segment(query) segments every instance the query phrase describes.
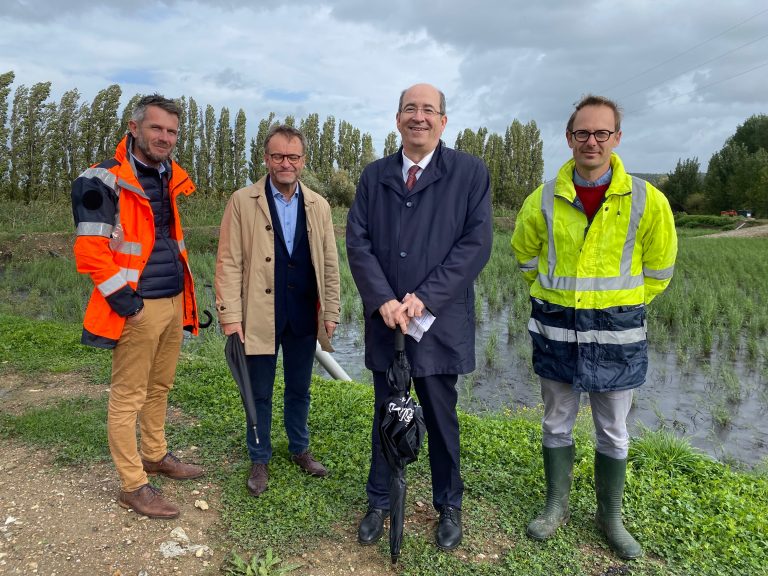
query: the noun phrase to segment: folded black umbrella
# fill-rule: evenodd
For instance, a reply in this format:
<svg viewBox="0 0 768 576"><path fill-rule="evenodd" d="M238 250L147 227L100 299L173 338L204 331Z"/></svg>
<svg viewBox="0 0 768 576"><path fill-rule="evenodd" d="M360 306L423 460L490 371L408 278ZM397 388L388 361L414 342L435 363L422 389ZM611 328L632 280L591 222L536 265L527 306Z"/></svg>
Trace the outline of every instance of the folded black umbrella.
<svg viewBox="0 0 768 576"><path fill-rule="evenodd" d="M392 471L389 487L390 495L390 548L392 563L396 563L399 557L402 540L405 509L405 498L407 487L405 479L405 466L417 459L426 430L421 406L416 403L410 395L410 386L411 382L410 367L405 351L405 338L400 329L395 330L395 355L386 375L391 395L386 400L379 411L379 433L382 452Z"/></svg>
<svg viewBox="0 0 768 576"><path fill-rule="evenodd" d="M245 411L248 426L252 427L255 436L255 440L258 445L259 441L256 426L257 421L255 404L249 378L244 345L237 332L229 336L225 345L225 356L232 375L238 387Z"/></svg>

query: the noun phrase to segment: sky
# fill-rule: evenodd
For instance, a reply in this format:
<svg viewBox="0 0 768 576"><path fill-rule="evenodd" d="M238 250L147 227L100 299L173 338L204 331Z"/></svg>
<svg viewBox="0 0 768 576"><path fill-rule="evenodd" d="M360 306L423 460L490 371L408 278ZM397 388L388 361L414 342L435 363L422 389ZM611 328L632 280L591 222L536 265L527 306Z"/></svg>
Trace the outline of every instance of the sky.
<svg viewBox="0 0 768 576"><path fill-rule="evenodd" d="M65 91L77 88L85 102L113 83L121 85L124 105L133 94L158 92L170 97L191 96L201 106L228 107L233 118L241 107L247 115L249 140L261 119L273 111L280 118L318 113L322 123L329 114L371 134L377 154L381 154L386 135L394 130L399 92L417 82L429 82L446 94L448 123L443 138L452 147L460 130L484 128L502 134L513 120L537 122L544 143L545 179L553 178L559 166L571 156L565 140L565 126L576 102L589 92L614 98L624 110L621 145L616 149L629 171L637 173L671 173L680 159L698 158L702 171L736 128L752 115L768 113L768 5L762 0L731 0L727 2L612 0L423 0L417 3L404 0L291 0L287 2L217 0L115 1L83 0L2 0L0 7L0 73L11 70L17 75L12 88L51 80L51 99L58 100Z"/></svg>

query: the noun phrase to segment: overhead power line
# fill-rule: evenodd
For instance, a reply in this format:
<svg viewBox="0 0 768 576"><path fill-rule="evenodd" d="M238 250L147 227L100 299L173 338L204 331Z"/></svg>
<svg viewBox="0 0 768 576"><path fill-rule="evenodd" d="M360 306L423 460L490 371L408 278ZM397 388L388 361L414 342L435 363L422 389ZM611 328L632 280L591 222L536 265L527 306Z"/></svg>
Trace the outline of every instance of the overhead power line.
<svg viewBox="0 0 768 576"><path fill-rule="evenodd" d="M664 84L683 75L696 70L719 59L724 57L745 47L755 43L768 37L768 32L766 34L716 56L672 76L648 86L630 93L624 95L617 98L620 102L626 98Z"/></svg>
<svg viewBox="0 0 768 576"><path fill-rule="evenodd" d="M646 110L654 107L662 103L684 96L691 95L711 87L734 79L764 67L768 66L768 61L767 61L752 67L737 74L700 86L695 89L683 93L675 94L669 97L657 101L652 104L640 108L627 111L627 113L634 113Z"/></svg>
<svg viewBox="0 0 768 576"><path fill-rule="evenodd" d="M768 12L768 9L764 9L740 22L686 50L645 70L605 89L598 93L605 93L616 88L624 85L635 79L640 77L669 63L697 49L739 27L753 19L758 17Z"/></svg>

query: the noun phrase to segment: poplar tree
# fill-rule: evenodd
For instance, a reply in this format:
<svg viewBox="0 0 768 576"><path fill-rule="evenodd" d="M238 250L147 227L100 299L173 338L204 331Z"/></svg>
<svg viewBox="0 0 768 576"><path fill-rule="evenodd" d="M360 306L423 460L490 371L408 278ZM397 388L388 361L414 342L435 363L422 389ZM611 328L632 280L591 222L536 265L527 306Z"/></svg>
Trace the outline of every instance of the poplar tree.
<svg viewBox="0 0 768 576"><path fill-rule="evenodd" d="M394 131L389 132L385 139L383 151L383 156L388 156L397 152L399 148L398 137L397 133Z"/></svg>
<svg viewBox="0 0 768 576"><path fill-rule="evenodd" d="M9 178L9 198L12 200L20 199L20 182L22 173L20 156L25 145L24 126L25 112L29 96L29 90L26 86L22 84L15 91L10 121L10 158L11 162Z"/></svg>
<svg viewBox="0 0 768 576"><path fill-rule="evenodd" d="M94 163L113 156L117 143L116 136L120 122L117 113L122 92L120 85L114 84L98 92L91 105L91 123L94 131L93 138L95 148L92 156Z"/></svg>
<svg viewBox="0 0 768 576"><path fill-rule="evenodd" d="M243 109L239 109L236 119L235 124L233 144L233 167L234 171L233 178L233 189L239 189L245 186L247 180L248 172L246 154L246 116Z"/></svg>
<svg viewBox="0 0 768 576"><path fill-rule="evenodd" d="M199 151L198 137L199 135L198 114L199 114L197 103L193 98L190 98L185 122L183 128L180 132L179 139L183 141L182 152L177 154L181 166L194 180L196 173L196 162Z"/></svg>
<svg viewBox="0 0 768 576"><path fill-rule="evenodd" d="M273 123L275 118L275 112L270 112L269 116L259 122L258 130L256 139L251 139L250 148L249 175L252 182L256 182L267 173L263 161L263 157L265 152L264 145L269 129Z"/></svg>
<svg viewBox="0 0 768 576"><path fill-rule="evenodd" d="M185 134L189 113L187 101L186 97L182 95L181 97L175 100L179 107L180 111L179 118L178 117L179 125L177 135L177 140L174 152L174 158L178 161L187 154L186 148L187 144L187 140Z"/></svg>
<svg viewBox="0 0 768 576"><path fill-rule="evenodd" d="M373 145L372 136L368 133L363 133L361 141L361 154L359 166L360 166L360 172L370 163L377 159ZM358 177L359 179L359 172Z"/></svg>
<svg viewBox="0 0 768 576"><path fill-rule="evenodd" d="M306 167L313 172L317 172L319 160L319 151L320 135L319 116L316 112L309 115L300 122L300 131L304 134L306 142L305 159Z"/></svg>
<svg viewBox="0 0 768 576"><path fill-rule="evenodd" d="M117 145L129 131L128 123L132 116L133 112L139 101L143 96L142 94L135 94L128 102L124 108L114 135L113 142L114 140L115 149Z"/></svg>
<svg viewBox="0 0 768 576"><path fill-rule="evenodd" d="M44 165L45 137L51 117L51 109L45 102L50 94L50 81L34 84L31 89L17 90L11 124L12 136L12 178L15 184L15 196L28 203L37 198L41 192Z"/></svg>
<svg viewBox="0 0 768 576"><path fill-rule="evenodd" d="M199 189L205 196L211 192L213 184L212 177L213 161L215 154L215 111L210 104L206 106L205 112L200 111L199 122L200 144L199 152L197 156L196 169L197 176L196 181Z"/></svg>
<svg viewBox="0 0 768 576"><path fill-rule="evenodd" d="M48 133L47 160L47 170L48 174L46 178L50 193L54 197L69 190L71 184L86 167L82 161L78 138L79 118L79 106L80 94L76 88L64 93L59 102L55 116L51 123L51 128Z"/></svg>
<svg viewBox="0 0 768 576"><path fill-rule="evenodd" d="M216 130L216 140L214 158L213 184L216 195L223 197L231 193L234 185L232 129L230 123L230 115L227 107L222 107L219 118Z"/></svg>
<svg viewBox="0 0 768 576"><path fill-rule="evenodd" d="M0 195L6 192L9 185L10 159L10 152L8 144L9 135L8 118L8 99L11 89L10 87L16 77L13 70L0 75Z"/></svg>
<svg viewBox="0 0 768 576"><path fill-rule="evenodd" d="M335 117L331 115L326 118L322 130L320 138L318 167L317 174L322 183L330 188L334 167L334 161L336 154L335 132L336 122Z"/></svg>

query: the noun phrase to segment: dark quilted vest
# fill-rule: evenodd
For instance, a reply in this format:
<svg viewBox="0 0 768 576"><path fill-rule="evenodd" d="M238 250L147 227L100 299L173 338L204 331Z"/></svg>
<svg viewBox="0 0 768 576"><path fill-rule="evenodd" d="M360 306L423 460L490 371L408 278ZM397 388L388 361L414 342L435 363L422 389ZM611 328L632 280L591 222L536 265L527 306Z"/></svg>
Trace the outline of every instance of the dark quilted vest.
<svg viewBox="0 0 768 576"><path fill-rule="evenodd" d="M172 212L168 187L171 172L167 171L161 176L158 170L135 162L136 170L138 180L149 199L154 218L155 232L155 244L140 278L137 291L142 297L151 299L175 296L183 291L184 283L184 272L177 241L171 238L171 226Z"/></svg>

